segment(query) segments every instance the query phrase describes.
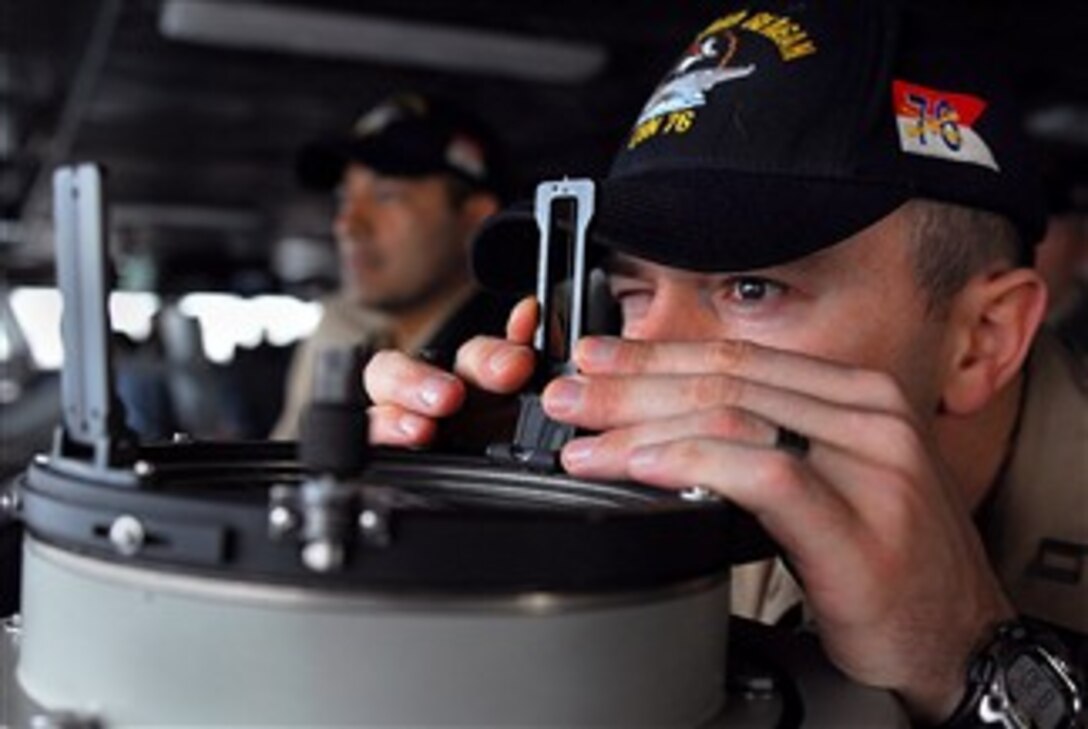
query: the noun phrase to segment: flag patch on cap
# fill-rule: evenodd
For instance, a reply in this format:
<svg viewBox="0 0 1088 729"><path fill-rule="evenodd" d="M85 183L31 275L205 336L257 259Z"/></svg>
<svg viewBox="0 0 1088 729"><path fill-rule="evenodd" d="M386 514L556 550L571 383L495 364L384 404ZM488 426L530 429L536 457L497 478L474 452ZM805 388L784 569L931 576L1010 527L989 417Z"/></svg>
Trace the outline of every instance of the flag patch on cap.
<svg viewBox="0 0 1088 729"><path fill-rule="evenodd" d="M449 165L461 171L471 178L483 178L486 174L486 164L482 147L474 140L464 135L456 135L451 141L446 151L446 160Z"/></svg>
<svg viewBox="0 0 1088 729"><path fill-rule="evenodd" d="M898 80L893 83L893 101L901 150L906 153L984 166L997 171L1001 171L989 147L974 127L985 111L988 103L972 95L945 92Z"/></svg>

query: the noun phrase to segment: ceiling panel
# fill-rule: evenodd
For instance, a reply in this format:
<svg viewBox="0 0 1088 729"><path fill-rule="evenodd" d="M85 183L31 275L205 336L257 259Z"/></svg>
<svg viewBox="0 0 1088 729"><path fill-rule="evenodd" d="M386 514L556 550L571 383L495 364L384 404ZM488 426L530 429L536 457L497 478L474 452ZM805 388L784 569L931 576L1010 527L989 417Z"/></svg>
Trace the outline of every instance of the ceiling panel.
<svg viewBox="0 0 1088 729"><path fill-rule="evenodd" d="M359 112L390 92L409 89L443 94L479 111L511 149L522 190L547 174L600 174L657 77L693 33L720 10L720 2L665 3L629 0L554 0L533 4L494 0L435 1L431 0L269 0L266 4L377 16L603 44L609 61L597 77L579 84L528 83L486 74L467 75L386 64L353 62L266 51L240 51L169 40L159 32L160 0L3 0L0 22L0 116L0 221L0 250L44 244L49 200L40 190L52 160L95 159L109 166L114 203L146 206L144 212L191 206L253 212L262 222L248 231L230 231L233 250L270 251L275 238L327 229L327 208L295 185L290 165L299 145L320 134L347 128ZM953 12L977 24L980 36L1006 48L1029 110L1088 109L1088 68L1084 51L1088 17L1083 0L1050 0L1028 4L1006 0L915 0L938 20ZM134 237L171 258L208 255L168 214L161 223L150 213L131 225L145 226ZM1088 147L1051 141L1044 145L1049 167L1066 182L1088 186ZM96 40L106 40L101 67L89 80L79 75ZM67 139L57 137L66 120L71 128ZM204 228L198 236L202 242L215 233Z"/></svg>

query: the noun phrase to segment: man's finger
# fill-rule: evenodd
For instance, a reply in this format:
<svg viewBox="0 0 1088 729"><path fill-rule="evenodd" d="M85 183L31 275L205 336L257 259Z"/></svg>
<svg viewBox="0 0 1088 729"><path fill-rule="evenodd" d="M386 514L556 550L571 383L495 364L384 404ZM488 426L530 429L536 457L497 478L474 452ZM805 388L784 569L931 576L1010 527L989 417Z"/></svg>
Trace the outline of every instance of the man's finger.
<svg viewBox="0 0 1088 729"><path fill-rule="evenodd" d="M763 384L796 391L832 402L894 412L909 412L909 406L894 378L886 373L866 370L813 356L765 347L745 340L732 340L689 342L646 342L607 337L587 337L579 342L574 357L580 371L589 374L631 375L642 374L669 374L678 375L723 374Z"/></svg>
<svg viewBox="0 0 1088 729"><path fill-rule="evenodd" d="M627 465L632 453L638 448L685 438L712 437L759 445L774 445L779 429L767 420L741 409L724 407L704 410L663 420L607 431L600 435L577 438L566 445L562 452L562 462L567 472L583 478L618 479L626 477Z"/></svg>
<svg viewBox="0 0 1088 729"><path fill-rule="evenodd" d="M594 432L633 427L646 422L676 418L697 411L716 408L740 409L812 439L817 439L877 462L904 466L914 462L924 447L909 417L879 410L869 410L846 406L794 391L725 375L691 375L676 377L661 375L633 376L578 376L558 378L548 385L543 394L544 410L554 418Z"/></svg>
<svg viewBox="0 0 1088 729"><path fill-rule="evenodd" d="M396 405L408 411L432 417L445 416L457 411L465 397L465 385L454 375L394 350L383 350L373 356L364 371L364 381L367 393L376 405Z"/></svg>
<svg viewBox="0 0 1088 729"><path fill-rule="evenodd" d="M381 405L368 408L369 432L369 441L371 445L378 445L412 447L427 445L433 440L436 430L436 421L394 405Z"/></svg>
<svg viewBox="0 0 1088 729"><path fill-rule="evenodd" d="M637 449L628 463L628 477L641 483L677 489L698 486L709 489L755 515L803 573L809 562L834 555L848 561L858 542L858 523L846 502L804 462L778 449L704 438L678 440Z"/></svg>
<svg viewBox="0 0 1088 729"><path fill-rule="evenodd" d="M831 408L829 404L808 396L727 375L699 375L593 376L573 375L551 381L543 392L543 404L546 412L554 418L591 430L603 430L620 427L630 427L647 421L671 418L710 408L729 407L750 410L779 423L796 428L794 410Z"/></svg>
<svg viewBox="0 0 1088 729"><path fill-rule="evenodd" d="M535 298L525 297L515 306L508 318L506 339L484 336L477 336L467 342L458 350L454 370L465 381L484 391L500 394L509 394L520 390L528 381L535 367L536 361L531 345L537 322L539 308Z"/></svg>
<svg viewBox="0 0 1088 729"><path fill-rule="evenodd" d="M468 383L488 392L503 394L513 393L522 388L530 378L535 367L536 359L531 347L495 337L478 336L465 343L458 351L454 368L456 373Z"/></svg>
<svg viewBox="0 0 1088 729"><path fill-rule="evenodd" d="M532 342L539 316L539 305L534 297L527 297L520 300L511 312L506 328L507 339L517 344L527 345Z"/></svg>

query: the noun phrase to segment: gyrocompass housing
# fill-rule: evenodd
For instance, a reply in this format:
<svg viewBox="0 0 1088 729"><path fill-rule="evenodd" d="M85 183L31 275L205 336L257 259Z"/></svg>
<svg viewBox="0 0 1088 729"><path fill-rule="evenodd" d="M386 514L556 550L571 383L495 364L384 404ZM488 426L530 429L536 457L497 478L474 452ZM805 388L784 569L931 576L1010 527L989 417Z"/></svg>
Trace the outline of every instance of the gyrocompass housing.
<svg viewBox="0 0 1088 729"><path fill-rule="evenodd" d="M64 420L51 453L38 457L19 483L20 518L25 526L22 625L0 643L0 665L17 656L12 719L17 726L44 719L68 727L152 725L569 726L767 726L786 716L796 697L747 663L733 673L734 700L725 708L731 565L771 554L769 543L752 518L699 490L668 492L635 485L581 481L561 474L555 453L574 432L546 418L533 391L523 396L515 438L474 457L368 448L364 405L358 395L358 353L329 353L319 362L314 404L302 442L140 444L122 427L111 380L106 312L105 210L98 168L83 166L59 171L56 178L58 266L65 302ZM542 184L537 202L542 239L539 296L546 312L560 279L571 278L566 352L580 335L585 309L585 243L592 212L592 183L564 181ZM851 718L878 723L894 713L895 702L869 700ZM544 323L537 339L540 370L552 376L570 365L546 352ZM842 708L843 687L823 678L825 707ZM797 648L772 648L782 660Z"/></svg>

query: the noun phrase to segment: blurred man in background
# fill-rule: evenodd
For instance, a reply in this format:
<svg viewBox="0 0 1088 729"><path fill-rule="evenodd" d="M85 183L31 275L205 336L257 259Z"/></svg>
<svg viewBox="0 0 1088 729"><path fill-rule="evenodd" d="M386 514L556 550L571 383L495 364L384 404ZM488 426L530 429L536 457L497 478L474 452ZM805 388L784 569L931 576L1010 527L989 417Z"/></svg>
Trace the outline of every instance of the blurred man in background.
<svg viewBox="0 0 1088 729"><path fill-rule="evenodd" d="M337 210L333 225L341 262L341 290L325 302L323 317L312 337L300 345L289 372L285 407L272 435L277 438L297 438L299 417L308 402L316 357L323 348L358 344L370 349L393 348L407 352L453 353L464 340L479 332L501 333L512 302L476 289L469 268L469 242L482 222L501 206L506 184L502 155L489 131L477 120L446 104L418 95L401 95L385 100L362 116L348 135L315 143L305 148L299 158L299 176L307 186L337 190Z"/></svg>

